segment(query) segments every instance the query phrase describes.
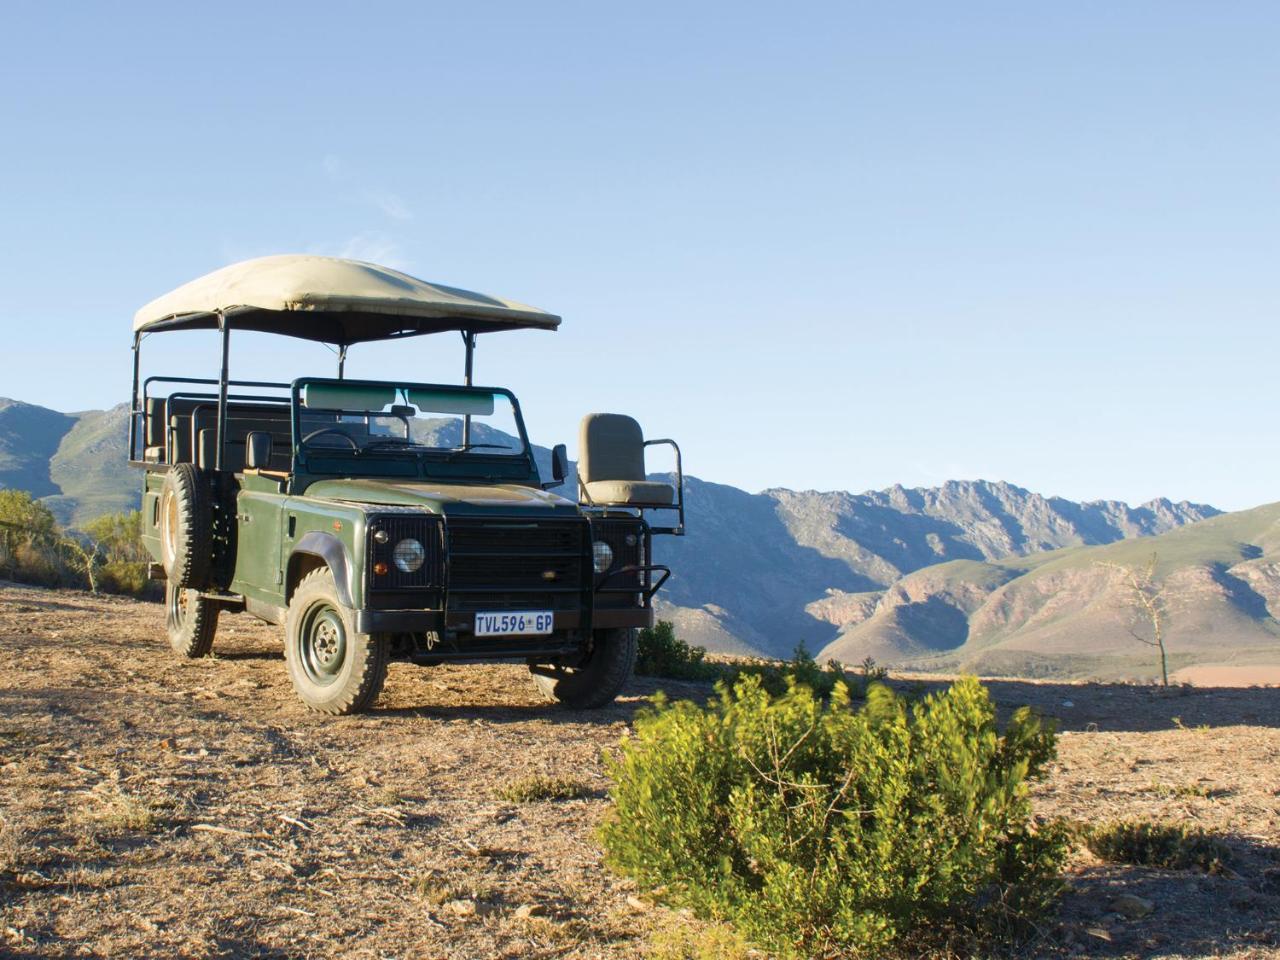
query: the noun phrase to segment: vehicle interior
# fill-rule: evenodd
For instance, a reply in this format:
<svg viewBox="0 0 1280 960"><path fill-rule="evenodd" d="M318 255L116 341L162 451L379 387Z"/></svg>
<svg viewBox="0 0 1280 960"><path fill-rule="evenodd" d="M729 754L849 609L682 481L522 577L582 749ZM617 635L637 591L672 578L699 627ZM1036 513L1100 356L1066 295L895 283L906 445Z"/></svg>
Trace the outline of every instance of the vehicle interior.
<svg viewBox="0 0 1280 960"><path fill-rule="evenodd" d="M358 472L376 475L417 475L419 469L387 462L418 453L437 454L449 468L442 473L457 476L457 455L467 454L469 459L501 458L509 462L499 472L513 480L527 473L528 450L514 400L503 392L444 387L310 380L297 386L299 427L308 473L352 474L352 453L367 461ZM228 386L287 391L286 395L228 392L223 471L242 472L248 468L282 476L294 473L291 385L230 382ZM217 394L183 389L164 396L150 396L151 385L166 378L152 378L144 389L143 417L144 461L156 464L193 463L203 470L217 469ZM184 384L215 382L182 380Z"/></svg>

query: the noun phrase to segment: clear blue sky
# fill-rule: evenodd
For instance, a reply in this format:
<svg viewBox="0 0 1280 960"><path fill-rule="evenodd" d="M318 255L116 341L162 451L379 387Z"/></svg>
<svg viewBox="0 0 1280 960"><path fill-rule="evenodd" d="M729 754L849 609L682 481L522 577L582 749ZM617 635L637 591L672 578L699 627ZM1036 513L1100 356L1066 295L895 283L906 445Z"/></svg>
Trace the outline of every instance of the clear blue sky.
<svg viewBox="0 0 1280 960"><path fill-rule="evenodd" d="M739 486L853 489L987 477L1073 498L1190 498L1232 509L1280 499L1277 351L1280 341L1280 6L1273 3L657 4L13 4L0 12L0 209L2 213L0 394L68 410L107 406L127 395L129 324L135 307L181 282L235 260L273 252L322 252L378 260L430 279L510 296L563 314L561 333L482 337L478 380L513 387L539 442L574 441L578 417L596 409L637 413L649 433L680 438L691 473ZM352 374L455 379L461 364L454 337L352 350ZM284 376L330 371L332 358L317 346L246 337L234 356L236 374ZM150 339L149 370L213 371L213 341L198 333Z"/></svg>

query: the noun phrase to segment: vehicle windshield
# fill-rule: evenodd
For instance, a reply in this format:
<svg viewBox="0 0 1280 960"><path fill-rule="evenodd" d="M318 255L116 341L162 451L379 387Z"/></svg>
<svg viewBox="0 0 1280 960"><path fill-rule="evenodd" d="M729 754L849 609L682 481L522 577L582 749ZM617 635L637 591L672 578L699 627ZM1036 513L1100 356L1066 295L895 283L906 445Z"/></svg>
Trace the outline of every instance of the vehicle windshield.
<svg viewBox="0 0 1280 960"><path fill-rule="evenodd" d="M525 454L515 407L508 394L483 389L405 384L327 381L306 383L301 386L299 409L300 439L307 450L364 454L428 453L452 456L477 455L517 457ZM464 421L470 420L469 435L464 429Z"/></svg>

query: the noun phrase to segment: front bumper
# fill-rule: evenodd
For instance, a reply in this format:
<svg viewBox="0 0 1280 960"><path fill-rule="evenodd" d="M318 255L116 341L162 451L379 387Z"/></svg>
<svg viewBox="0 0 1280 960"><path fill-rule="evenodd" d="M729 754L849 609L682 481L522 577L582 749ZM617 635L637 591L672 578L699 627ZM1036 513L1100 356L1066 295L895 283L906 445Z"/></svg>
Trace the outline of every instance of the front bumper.
<svg viewBox="0 0 1280 960"><path fill-rule="evenodd" d="M460 635L470 635L474 627L475 613L471 611L450 612L435 610L405 609L362 609L355 611L356 628L359 633L398 633L455 632ZM586 616L580 611L555 611L554 615L554 632L585 629L648 628L654 626L655 616L653 607L597 608Z"/></svg>

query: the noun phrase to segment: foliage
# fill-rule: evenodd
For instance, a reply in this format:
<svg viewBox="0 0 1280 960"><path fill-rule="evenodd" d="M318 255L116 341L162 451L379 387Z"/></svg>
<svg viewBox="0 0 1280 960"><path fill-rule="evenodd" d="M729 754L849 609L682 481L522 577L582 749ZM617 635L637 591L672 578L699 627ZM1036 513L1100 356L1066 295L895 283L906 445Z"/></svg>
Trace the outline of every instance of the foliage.
<svg viewBox="0 0 1280 960"><path fill-rule="evenodd" d="M1109 862L1168 869L1182 869L1197 868L1210 873L1222 872L1231 856L1230 849L1218 839L1200 829L1178 824L1164 824L1141 821L1119 821L1093 825L1078 825L1076 829L1079 839L1098 857Z"/></svg>
<svg viewBox="0 0 1280 960"><path fill-rule="evenodd" d="M822 698L830 697L838 682L850 682L843 669L837 661L829 660L825 667L820 667L801 642L795 649L790 661L746 660L724 665L722 673L725 682L732 686L743 676L753 676L758 678L763 689L772 696L783 696L793 684L806 687ZM859 696L865 696L865 684L861 684L854 692Z"/></svg>
<svg viewBox="0 0 1280 960"><path fill-rule="evenodd" d="M19 579L45 586L60 586L72 579L63 568L58 545L60 534L55 518L45 505L35 500L25 490L0 490L0 575L10 579Z"/></svg>
<svg viewBox="0 0 1280 960"><path fill-rule="evenodd" d="M713 680L720 676L722 670L716 665L705 661L706 649L700 646L692 646L676 637L673 624L661 619L654 627L641 630L638 639L638 651L635 671L638 675L697 681Z"/></svg>
<svg viewBox="0 0 1280 960"><path fill-rule="evenodd" d="M657 931L652 935L647 954L649 960L740 960L757 955L732 927L718 923L694 926L694 922L686 921Z"/></svg>
<svg viewBox="0 0 1280 960"><path fill-rule="evenodd" d="M788 662L759 659L741 660L730 663L716 663L705 660L706 648L699 646L692 646L677 637L672 622L662 620L655 627L640 631L636 671L637 675L692 681L725 680L731 687L740 677L748 675L759 677L762 685L773 696L783 695L792 681L806 686L822 697L830 696L837 682L842 681L850 685L856 696L863 696L869 683L886 679L888 673L869 658L862 663L860 675L848 676L837 661L829 660L825 667L820 667L801 642Z"/></svg>
<svg viewBox="0 0 1280 960"><path fill-rule="evenodd" d="M25 491L0 490L0 576L43 586L101 588L111 592L140 595L151 590L147 574L147 556L141 542L141 514L135 511L106 515L91 521L80 535L62 530L49 509Z"/></svg>
<svg viewBox="0 0 1280 960"><path fill-rule="evenodd" d="M763 675L744 673L706 706L655 698L655 708L638 715L635 734L608 765L615 809L600 829L607 860L614 868L705 917L729 921L746 937L783 956L819 956L838 952L873 953L903 939L948 929L1000 934L1043 909L1060 887L1056 876L1066 849L1066 831L1056 826L1037 832L1031 828L1027 788L1055 753L1055 734L1026 708L1016 712L1001 736L987 690L969 678L912 706L879 682L869 686L866 705L855 711L847 685L836 683L827 701L795 677L780 697L770 697Z"/></svg>
<svg viewBox="0 0 1280 960"><path fill-rule="evenodd" d="M523 803L536 801L581 799L592 795L591 787L581 781L572 778L535 775L511 782L498 790L496 795L500 798L514 803Z"/></svg>

